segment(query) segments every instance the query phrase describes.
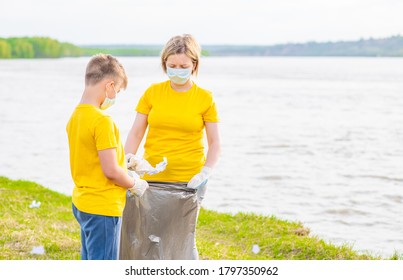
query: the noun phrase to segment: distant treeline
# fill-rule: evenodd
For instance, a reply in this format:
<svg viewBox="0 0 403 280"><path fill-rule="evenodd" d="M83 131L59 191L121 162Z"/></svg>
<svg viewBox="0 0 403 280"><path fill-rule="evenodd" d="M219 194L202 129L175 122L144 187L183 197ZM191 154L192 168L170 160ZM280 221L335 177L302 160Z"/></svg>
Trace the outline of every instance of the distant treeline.
<svg viewBox="0 0 403 280"><path fill-rule="evenodd" d="M202 54L205 56L364 56L403 57L403 37L399 35L381 39L363 39L356 41L321 42L293 43L264 46L248 45L206 45L202 46L203 50ZM85 46L86 53L91 50L96 50L122 56L145 55L159 55L163 45L105 45L103 46Z"/></svg>
<svg viewBox="0 0 403 280"><path fill-rule="evenodd" d="M211 56L367 56L372 57L376 56L383 57L403 57L403 37L399 35L381 39L363 39L356 41L320 42L297 43L281 44L269 46L242 46L236 45L230 46L226 45L218 46L206 46L205 48Z"/></svg>
<svg viewBox="0 0 403 280"><path fill-rule="evenodd" d="M160 56L163 46L161 45L88 45L86 46L82 46L83 52L84 50L85 55L92 55L98 53L108 53L117 56ZM208 57L209 54L207 50L203 49L201 54Z"/></svg>
<svg viewBox="0 0 403 280"><path fill-rule="evenodd" d="M79 47L69 43L62 43L54 39L46 37L21 37L19 38L5 38L7 39L0 38L0 58L48 58L71 57L76 57L85 55L83 49Z"/></svg>
<svg viewBox="0 0 403 280"><path fill-rule="evenodd" d="M363 39L356 41L320 42L296 43L282 44L266 46L246 45L204 45L202 53L205 56L363 56L396 57L403 57L403 37L399 35L387 38L379 39ZM50 58L69 57L90 56L99 53L108 53L117 56L159 56L163 46L161 45L106 45L78 46L68 43L63 43L51 38L45 37L25 37L21 38L0 38L0 58Z"/></svg>
<svg viewBox="0 0 403 280"><path fill-rule="evenodd" d="M81 47L83 51L86 56L95 54L100 53L107 53L116 56L159 56L163 46L155 45L95 45L93 46L83 46Z"/></svg>

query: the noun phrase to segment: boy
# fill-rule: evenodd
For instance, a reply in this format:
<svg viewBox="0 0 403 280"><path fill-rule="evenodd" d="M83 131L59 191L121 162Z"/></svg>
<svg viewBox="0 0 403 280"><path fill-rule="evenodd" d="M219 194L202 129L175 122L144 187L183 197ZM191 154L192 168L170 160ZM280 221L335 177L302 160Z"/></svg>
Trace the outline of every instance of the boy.
<svg viewBox="0 0 403 280"><path fill-rule="evenodd" d="M140 197L148 187L147 181L135 179L128 175L124 154L124 150L120 138L119 131L111 117L102 111L114 104L117 94L122 89L126 89L128 81L124 68L117 59L109 55L101 54L92 57L87 66L85 77L85 88L80 102L74 111L66 127L70 150L70 164L72 177L75 184L72 196L72 207L74 215L80 225L81 231L81 258L86 260L93 259L106 259L110 260L118 258L121 218L126 201L126 194L127 188Z"/></svg>

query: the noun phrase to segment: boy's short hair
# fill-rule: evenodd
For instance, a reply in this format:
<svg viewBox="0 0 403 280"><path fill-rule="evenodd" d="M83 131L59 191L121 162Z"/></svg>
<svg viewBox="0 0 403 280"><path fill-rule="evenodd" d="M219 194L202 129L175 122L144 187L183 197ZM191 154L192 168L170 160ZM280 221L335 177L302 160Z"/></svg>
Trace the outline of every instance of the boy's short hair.
<svg viewBox="0 0 403 280"><path fill-rule="evenodd" d="M98 54L93 56L87 65L85 77L85 85L94 85L106 78L111 78L117 83L122 82L121 88L126 89L128 83L128 79L123 66L116 58L108 54Z"/></svg>
<svg viewBox="0 0 403 280"><path fill-rule="evenodd" d="M163 49L161 53L161 65L165 73L167 72L166 61L170 55L180 54L184 54L188 56L192 61L195 66L194 71L191 73L197 75L199 66L199 62L201 54L201 47L192 35L188 34L184 34L182 35L174 36L167 42Z"/></svg>

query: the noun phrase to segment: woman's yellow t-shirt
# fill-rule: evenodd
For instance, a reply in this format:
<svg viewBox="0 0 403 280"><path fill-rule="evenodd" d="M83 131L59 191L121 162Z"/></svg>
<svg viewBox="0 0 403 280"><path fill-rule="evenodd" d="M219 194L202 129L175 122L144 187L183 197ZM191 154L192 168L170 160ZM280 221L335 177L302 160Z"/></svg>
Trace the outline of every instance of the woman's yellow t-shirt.
<svg viewBox="0 0 403 280"><path fill-rule="evenodd" d="M119 166L126 169L123 146L120 139L120 134L118 129L110 116L106 114L101 110L92 105L84 104L80 104L75 109L68 123L66 128L68 136L70 151L70 161L71 173L75 186L73 190L72 199L73 203L80 211L92 214L111 216L121 216L126 202L126 189L116 185L104 176L97 151L106 149L115 148Z"/></svg>
<svg viewBox="0 0 403 280"><path fill-rule="evenodd" d="M199 87L194 83L191 89L185 92L177 92L172 89L169 80L164 82L151 85L142 96L136 108L136 112L148 115L148 131L145 142L144 149L144 157L148 162L154 166L163 160L163 157L167 157L168 163L166 169L162 172L151 176L146 174L143 179L151 181L178 182L188 182L195 174L199 173L205 161L203 134L205 122L218 122L219 120L215 104L211 92Z"/></svg>

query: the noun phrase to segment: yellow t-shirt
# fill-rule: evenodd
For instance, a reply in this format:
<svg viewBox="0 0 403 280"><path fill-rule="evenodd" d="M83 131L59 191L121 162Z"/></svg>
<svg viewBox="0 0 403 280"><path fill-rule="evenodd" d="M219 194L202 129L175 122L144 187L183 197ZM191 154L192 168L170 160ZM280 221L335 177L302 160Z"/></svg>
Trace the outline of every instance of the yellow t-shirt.
<svg viewBox="0 0 403 280"><path fill-rule="evenodd" d="M215 104L211 92L201 88L194 84L191 89L185 92L177 92L172 89L169 80L164 82L151 85L142 96L136 108L137 112L148 115L148 131L144 147L144 157L148 162L154 166L163 160L163 157L167 157L168 163L167 168L162 172L151 176L146 174L143 179L153 181L178 182L188 182L195 174L199 173L205 161L204 145L203 136L205 122L218 122L219 120Z"/></svg>
<svg viewBox="0 0 403 280"><path fill-rule="evenodd" d="M112 148L116 148L118 163L122 168L126 168L123 146L120 139L119 131L111 117L106 114L101 110L92 105L84 104L79 104L74 111L66 127L70 149L70 161L71 173L75 186L73 190L72 200L74 204L80 211L92 214L111 216L121 216L126 202L126 189L116 185L104 176L97 151Z"/></svg>

